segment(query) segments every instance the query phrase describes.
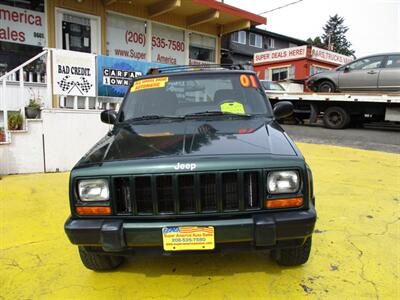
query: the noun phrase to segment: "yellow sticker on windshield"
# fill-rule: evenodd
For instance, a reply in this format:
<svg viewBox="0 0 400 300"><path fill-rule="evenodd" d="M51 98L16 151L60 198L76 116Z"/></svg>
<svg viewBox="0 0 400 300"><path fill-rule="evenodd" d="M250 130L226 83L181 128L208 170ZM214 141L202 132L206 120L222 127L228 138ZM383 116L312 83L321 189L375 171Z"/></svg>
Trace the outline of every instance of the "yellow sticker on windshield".
<svg viewBox="0 0 400 300"><path fill-rule="evenodd" d="M220 105L220 109L222 112L244 114L245 112L244 105L239 102L226 102Z"/></svg>
<svg viewBox="0 0 400 300"><path fill-rule="evenodd" d="M158 88L165 87L166 82L168 82L168 77L157 77L159 78L154 78L139 80L133 83L135 84L132 86L130 91L133 92L134 92L146 89Z"/></svg>

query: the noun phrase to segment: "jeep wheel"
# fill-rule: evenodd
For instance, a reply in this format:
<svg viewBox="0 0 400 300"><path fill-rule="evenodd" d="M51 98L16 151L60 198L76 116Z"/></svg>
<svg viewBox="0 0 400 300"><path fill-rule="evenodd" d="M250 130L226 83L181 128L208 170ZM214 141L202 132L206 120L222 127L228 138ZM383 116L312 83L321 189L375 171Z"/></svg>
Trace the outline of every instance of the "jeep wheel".
<svg viewBox="0 0 400 300"><path fill-rule="evenodd" d="M324 112L323 120L325 127L332 129L342 129L348 126L351 120L350 114L344 109L340 107L336 107L332 106L334 107L328 107Z"/></svg>
<svg viewBox="0 0 400 300"><path fill-rule="evenodd" d="M278 264L285 266L295 266L303 264L307 262L310 254L312 241L312 239L310 236L302 246L294 248L282 249L278 249L273 251L272 254L273 258L275 259Z"/></svg>
<svg viewBox="0 0 400 300"><path fill-rule="evenodd" d="M323 81L318 84L317 89L318 92L328 93L335 92L336 90L335 85L330 81Z"/></svg>
<svg viewBox="0 0 400 300"><path fill-rule="evenodd" d="M79 247L79 252L81 260L85 267L92 270L97 271L109 271L117 268L123 262L124 258L121 256L117 256L97 254L91 253L87 251L82 247Z"/></svg>

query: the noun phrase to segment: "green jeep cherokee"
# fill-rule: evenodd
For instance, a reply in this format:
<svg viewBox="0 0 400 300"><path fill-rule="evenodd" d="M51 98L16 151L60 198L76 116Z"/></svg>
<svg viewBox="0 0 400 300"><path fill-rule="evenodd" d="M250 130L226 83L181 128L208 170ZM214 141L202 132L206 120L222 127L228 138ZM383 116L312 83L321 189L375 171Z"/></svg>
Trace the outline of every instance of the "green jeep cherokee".
<svg viewBox="0 0 400 300"><path fill-rule="evenodd" d="M298 148L279 125L276 120L292 114L291 103L279 102L272 108L255 73L251 71L217 68L179 69L160 69L154 74L136 78L127 92L118 113L112 110L102 112L101 121L114 125L112 130L93 147L74 167L70 176L70 203L71 215L66 222L65 230L71 242L79 247L79 254L84 265L91 270L110 270L119 266L124 256L147 254L153 255L220 251L238 249L271 249L272 256L280 265L297 265L305 263L308 259L311 247L311 238L316 220L311 172Z"/></svg>

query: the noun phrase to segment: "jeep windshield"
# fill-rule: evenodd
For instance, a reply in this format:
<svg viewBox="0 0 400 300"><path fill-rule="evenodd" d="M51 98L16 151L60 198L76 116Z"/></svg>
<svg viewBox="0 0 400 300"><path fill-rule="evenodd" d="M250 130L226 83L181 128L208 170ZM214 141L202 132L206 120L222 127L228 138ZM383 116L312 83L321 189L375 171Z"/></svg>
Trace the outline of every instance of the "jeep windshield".
<svg viewBox="0 0 400 300"><path fill-rule="evenodd" d="M259 82L254 74L248 73L221 73L208 73L162 75L155 77L150 77L136 80L128 92L121 107L119 122L142 120L173 119L181 118L224 117L249 117L257 115L272 116L271 107Z"/></svg>

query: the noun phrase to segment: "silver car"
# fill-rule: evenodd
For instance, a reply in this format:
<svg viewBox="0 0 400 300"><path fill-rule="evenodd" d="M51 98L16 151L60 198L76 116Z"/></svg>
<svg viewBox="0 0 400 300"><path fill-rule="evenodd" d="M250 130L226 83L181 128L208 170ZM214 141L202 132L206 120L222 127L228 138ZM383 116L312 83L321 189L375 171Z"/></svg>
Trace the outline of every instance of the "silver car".
<svg viewBox="0 0 400 300"><path fill-rule="evenodd" d="M306 84L311 90L318 92L330 92L353 91L400 91L400 53L388 53L373 55L361 58L339 67L333 70L316 74L307 79Z"/></svg>
<svg viewBox="0 0 400 300"><path fill-rule="evenodd" d="M264 89L267 94L270 93L281 93L285 91L284 87L280 84L280 83L268 80L260 80L262 85Z"/></svg>

